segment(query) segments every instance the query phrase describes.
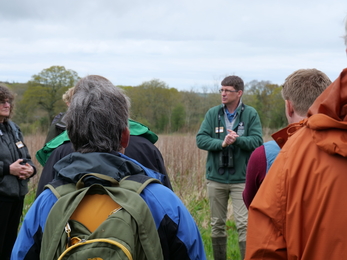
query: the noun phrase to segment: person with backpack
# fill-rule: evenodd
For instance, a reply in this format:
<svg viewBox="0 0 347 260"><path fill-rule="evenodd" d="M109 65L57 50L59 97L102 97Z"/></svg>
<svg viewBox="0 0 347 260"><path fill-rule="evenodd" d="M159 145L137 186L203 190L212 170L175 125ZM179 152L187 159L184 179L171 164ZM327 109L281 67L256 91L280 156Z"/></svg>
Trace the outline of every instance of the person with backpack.
<svg viewBox="0 0 347 260"><path fill-rule="evenodd" d="M108 258L95 255L114 247L119 246L128 258L124 259L206 259L202 239L194 220L182 202L171 190L159 183L148 183L149 175L154 172L125 156L121 153L127 145L129 140L128 119L129 108L130 104L123 92L104 77L91 75L80 80L75 87L75 92L66 115L67 133L75 151L61 159L55 166L57 177L40 195L35 201L26 215L14 246L11 257L12 260L33 259L54 259L58 256L62 259L76 250L86 248L81 254L90 254L83 259L117 259L116 257ZM95 217L101 217L101 213L109 206L99 207L97 196L108 194L111 201L109 205L118 204L110 213L109 217L99 227L93 223L77 222L80 207L89 209L89 213L81 214L86 222L93 222ZM78 230L82 233L89 229L89 224L96 226L96 230L91 236L77 237L70 234ZM117 228L125 228L132 227L131 232L117 232ZM143 186L135 189L140 195L129 190L139 184ZM111 225L117 219L122 221L123 225ZM97 201L93 203L88 203L88 198ZM89 246L96 244L96 250ZM102 237L103 232L108 238ZM109 246L102 247L105 243ZM145 208L141 202L145 202ZM155 231L155 237L153 233L153 227ZM69 188L71 192L66 193Z"/></svg>
<svg viewBox="0 0 347 260"><path fill-rule="evenodd" d="M168 175L166 169L162 155L159 149L154 145L159 137L146 126L132 119L128 119L130 134L129 142L124 152L125 155L137 161L146 167L161 174L161 183L172 190L172 186ZM44 168L43 168L36 191L36 198L41 194L44 189L44 186L54 179L56 172L54 168L55 163L67 155L74 152L66 130L59 135L51 140L50 142L46 143L44 147L36 152L36 158Z"/></svg>
<svg viewBox="0 0 347 260"><path fill-rule="evenodd" d="M1 211L0 218L0 259L5 260L9 259L13 245L16 239L19 224L22 213L24 198L28 191L28 185L29 179L36 173L36 169L32 161L27 147L24 142L22 134L18 126L10 120L14 110L14 100L15 94L10 91L6 86L0 84L0 207Z"/></svg>

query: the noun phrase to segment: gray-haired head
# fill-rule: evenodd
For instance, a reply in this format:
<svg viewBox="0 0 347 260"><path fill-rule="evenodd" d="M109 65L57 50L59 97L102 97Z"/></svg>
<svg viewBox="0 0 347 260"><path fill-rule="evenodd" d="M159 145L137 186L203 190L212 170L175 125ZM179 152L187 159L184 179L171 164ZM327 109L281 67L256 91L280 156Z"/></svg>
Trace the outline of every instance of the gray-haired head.
<svg viewBox="0 0 347 260"><path fill-rule="evenodd" d="M121 143L122 132L127 129L129 113L130 103L128 98L121 89L115 86L107 79L103 77L95 75L90 75L79 80L74 89L74 93L70 105L66 114L67 132L75 150L82 153L95 152L110 152L113 150L118 151L122 148Z"/></svg>

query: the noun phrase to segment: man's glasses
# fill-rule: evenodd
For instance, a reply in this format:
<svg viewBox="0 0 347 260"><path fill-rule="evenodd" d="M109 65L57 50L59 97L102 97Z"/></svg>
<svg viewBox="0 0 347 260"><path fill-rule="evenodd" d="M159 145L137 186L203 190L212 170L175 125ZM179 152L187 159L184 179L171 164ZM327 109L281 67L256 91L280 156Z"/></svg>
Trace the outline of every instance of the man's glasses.
<svg viewBox="0 0 347 260"><path fill-rule="evenodd" d="M219 89L219 93L225 92L226 93L238 92L238 90L233 90L223 89Z"/></svg>

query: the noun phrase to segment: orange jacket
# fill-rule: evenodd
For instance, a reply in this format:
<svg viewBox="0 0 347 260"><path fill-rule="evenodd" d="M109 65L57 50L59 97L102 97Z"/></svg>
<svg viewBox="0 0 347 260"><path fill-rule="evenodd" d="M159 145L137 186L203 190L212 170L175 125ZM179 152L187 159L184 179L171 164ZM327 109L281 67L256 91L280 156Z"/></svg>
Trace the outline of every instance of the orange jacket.
<svg viewBox="0 0 347 260"><path fill-rule="evenodd" d="M253 201L250 207L249 212L246 255L245 259L300 259L304 260L335 259L347 259L347 253L347 99L347 69L344 69L337 80L330 85L317 99L309 110L307 119L303 120L301 129L297 130L294 136L289 138L276 159Z"/></svg>

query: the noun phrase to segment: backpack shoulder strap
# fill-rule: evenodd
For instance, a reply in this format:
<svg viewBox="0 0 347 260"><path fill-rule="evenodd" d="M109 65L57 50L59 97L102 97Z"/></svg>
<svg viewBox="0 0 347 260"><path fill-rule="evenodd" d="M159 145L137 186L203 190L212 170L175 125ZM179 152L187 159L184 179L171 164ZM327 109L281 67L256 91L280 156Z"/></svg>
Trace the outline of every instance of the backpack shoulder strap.
<svg viewBox="0 0 347 260"><path fill-rule="evenodd" d="M68 183L61 180L54 179L53 181L48 184L47 183L44 187L44 189L50 189L51 191L55 196L58 199L67 194L76 190L76 185L72 183Z"/></svg>
<svg viewBox="0 0 347 260"><path fill-rule="evenodd" d="M137 175L132 175L124 177L119 183L120 187L133 191L139 194L151 183L157 183L161 184L162 183L158 180L145 175L139 174L135 174Z"/></svg>

